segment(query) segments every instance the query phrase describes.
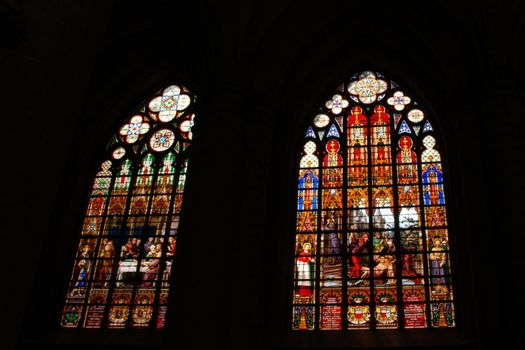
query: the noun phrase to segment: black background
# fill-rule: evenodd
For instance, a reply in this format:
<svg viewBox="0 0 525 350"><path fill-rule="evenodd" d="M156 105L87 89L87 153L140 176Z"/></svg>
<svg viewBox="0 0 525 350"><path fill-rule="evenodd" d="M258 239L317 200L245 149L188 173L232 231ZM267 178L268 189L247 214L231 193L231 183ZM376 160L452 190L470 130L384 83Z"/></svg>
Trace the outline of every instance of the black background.
<svg viewBox="0 0 525 350"><path fill-rule="evenodd" d="M491 349L497 342L516 347L522 319L519 283L523 280L523 264L517 257L523 249L523 129L525 9L521 1L381 2L363 1L256 1L224 2L151 0L147 1L48 1L6 1L0 5L0 75L2 206L2 236L1 328L3 348L37 348L46 343L56 348L233 348L237 346L253 349L316 347L419 346L430 341L440 347ZM432 112L446 156L450 221L454 239L458 295L458 330L454 333L378 333L348 337L327 333L291 338L287 335L291 256L293 245L295 165L307 123L334 88L355 73L370 68L396 81ZM185 85L198 95L198 111L178 245L175 285L164 335L134 331L65 331L58 327L63 298L92 178L109 138L137 104L156 90L174 81Z"/></svg>

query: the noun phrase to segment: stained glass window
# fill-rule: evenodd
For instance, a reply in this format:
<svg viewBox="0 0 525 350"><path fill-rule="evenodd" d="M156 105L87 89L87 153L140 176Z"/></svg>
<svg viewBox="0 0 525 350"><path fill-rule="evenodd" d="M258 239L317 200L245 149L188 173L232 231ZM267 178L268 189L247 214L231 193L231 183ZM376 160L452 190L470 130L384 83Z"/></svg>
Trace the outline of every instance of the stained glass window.
<svg viewBox="0 0 525 350"><path fill-rule="evenodd" d="M299 161L291 326L295 330L354 330L455 327L455 315L450 256L450 233L448 228L442 152L428 111L391 80L376 72L367 71L356 75L330 96L308 127Z"/></svg>
<svg viewBox="0 0 525 350"><path fill-rule="evenodd" d="M63 311L61 325L70 328L150 328L163 329L178 233L179 220L188 164L188 151L191 144L195 97L183 86L172 85L160 91L141 105L122 123L106 150L107 154L96 174L89 199Z"/></svg>

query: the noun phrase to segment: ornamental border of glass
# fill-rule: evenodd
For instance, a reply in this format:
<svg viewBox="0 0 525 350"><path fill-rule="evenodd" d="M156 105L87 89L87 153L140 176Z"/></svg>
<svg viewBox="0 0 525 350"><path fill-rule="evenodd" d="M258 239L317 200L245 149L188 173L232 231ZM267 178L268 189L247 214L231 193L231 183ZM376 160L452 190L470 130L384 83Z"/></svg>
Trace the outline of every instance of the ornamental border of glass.
<svg viewBox="0 0 525 350"><path fill-rule="evenodd" d="M61 318L61 326L67 328L148 328L163 329L171 283L171 273L174 260L183 195L195 116L194 111L195 98L185 86L171 85L158 91L148 100L139 105L113 137L106 150L106 155L95 177L86 212Z"/></svg>
<svg viewBox="0 0 525 350"><path fill-rule="evenodd" d="M376 72L365 71L352 76L348 83L340 85L308 126L299 164L291 326L292 330L353 330L454 327L456 321L449 251L450 247L445 200L444 182L440 148L427 111L400 89L399 85Z"/></svg>

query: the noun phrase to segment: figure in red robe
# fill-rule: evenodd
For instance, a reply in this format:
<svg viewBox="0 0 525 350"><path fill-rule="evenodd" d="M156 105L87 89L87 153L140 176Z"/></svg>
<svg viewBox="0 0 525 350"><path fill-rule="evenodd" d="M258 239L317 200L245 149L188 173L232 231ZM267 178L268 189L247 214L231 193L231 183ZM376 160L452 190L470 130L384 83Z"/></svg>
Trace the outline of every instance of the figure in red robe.
<svg viewBox="0 0 525 350"><path fill-rule="evenodd" d="M311 244L307 242L302 244L302 250L296 258L296 289L299 296L313 296L313 284L315 267L314 266L315 260L313 256L311 256Z"/></svg>
<svg viewBox="0 0 525 350"><path fill-rule="evenodd" d="M417 183L417 158L416 153L412 150L413 142L411 138L407 136L402 136L399 140L398 144L401 150L397 154L398 171L399 183L404 184Z"/></svg>

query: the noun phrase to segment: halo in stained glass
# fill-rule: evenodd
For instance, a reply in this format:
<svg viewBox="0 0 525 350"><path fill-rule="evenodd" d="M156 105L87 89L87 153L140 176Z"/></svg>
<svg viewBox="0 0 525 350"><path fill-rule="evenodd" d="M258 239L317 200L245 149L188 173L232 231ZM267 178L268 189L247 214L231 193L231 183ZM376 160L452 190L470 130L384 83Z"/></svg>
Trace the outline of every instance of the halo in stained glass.
<svg viewBox="0 0 525 350"><path fill-rule="evenodd" d="M323 128L327 126L329 123L330 119L327 115L323 114L318 114L314 119L314 125L319 128Z"/></svg>
<svg viewBox="0 0 525 350"><path fill-rule="evenodd" d="M152 149L157 152L161 152L167 150L172 146L175 141L175 135L173 131L169 129L162 129L157 131L151 136L149 144Z"/></svg>
<svg viewBox="0 0 525 350"><path fill-rule="evenodd" d="M413 109L409 111L407 116L410 121L416 123L417 123L421 122L424 118L424 114L421 110L417 109Z"/></svg>
<svg viewBox="0 0 525 350"><path fill-rule="evenodd" d="M119 147L113 151L112 156L113 158L117 160L122 158L125 155L126 151L123 147Z"/></svg>

